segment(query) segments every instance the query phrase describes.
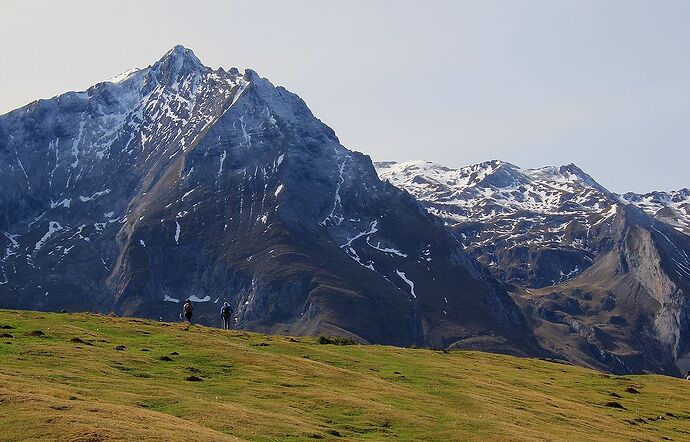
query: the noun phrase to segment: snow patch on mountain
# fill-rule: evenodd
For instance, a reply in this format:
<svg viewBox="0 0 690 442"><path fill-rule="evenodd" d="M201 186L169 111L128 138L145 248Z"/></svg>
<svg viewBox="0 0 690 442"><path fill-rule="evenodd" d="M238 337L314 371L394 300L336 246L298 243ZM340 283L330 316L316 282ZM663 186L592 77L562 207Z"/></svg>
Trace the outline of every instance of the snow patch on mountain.
<svg viewBox="0 0 690 442"><path fill-rule="evenodd" d="M410 293L412 297L416 299L417 297L415 291L415 287L414 282L407 277L405 273L396 269L396 273L405 283L409 285L410 289Z"/></svg>

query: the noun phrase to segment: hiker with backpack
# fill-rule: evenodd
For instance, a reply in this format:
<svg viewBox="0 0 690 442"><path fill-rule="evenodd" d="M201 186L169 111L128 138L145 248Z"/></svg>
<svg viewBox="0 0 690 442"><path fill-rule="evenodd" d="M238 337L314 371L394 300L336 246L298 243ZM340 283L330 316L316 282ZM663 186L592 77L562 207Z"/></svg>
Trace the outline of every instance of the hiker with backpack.
<svg viewBox="0 0 690 442"><path fill-rule="evenodd" d="M191 323L191 321L193 310L193 306L189 298L184 302L183 309L184 316L187 322Z"/></svg>
<svg viewBox="0 0 690 442"><path fill-rule="evenodd" d="M223 321L223 329L230 329L230 321L232 313L232 310L228 302L224 302L224 305L221 307L220 312L221 317Z"/></svg>

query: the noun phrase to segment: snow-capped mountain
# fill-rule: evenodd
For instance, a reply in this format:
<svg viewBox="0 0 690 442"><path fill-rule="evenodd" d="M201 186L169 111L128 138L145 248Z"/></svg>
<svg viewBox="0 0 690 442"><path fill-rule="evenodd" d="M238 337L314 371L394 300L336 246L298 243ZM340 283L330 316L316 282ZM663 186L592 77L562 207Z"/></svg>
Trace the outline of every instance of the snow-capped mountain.
<svg viewBox="0 0 690 442"><path fill-rule="evenodd" d="M384 162L375 164L380 177L409 192L425 205L430 212L444 220L469 252L477 257L501 278L515 284L536 287L558 283L576 275L591 265L599 247L599 233L606 230L616 211L618 199L575 165L534 169L523 169L509 163L494 160L457 169L453 169L427 162L415 161L400 163Z"/></svg>
<svg viewBox="0 0 690 442"><path fill-rule="evenodd" d="M0 248L0 307L57 310L93 310L176 320L185 297L196 302L195 317L206 323L216 321L218 304L227 299L233 306L238 327L271 332L350 335L369 342L442 347L477 348L523 354L543 354L516 304L497 280L463 250L453 236L410 195L380 180L368 156L343 148L333 131L316 118L299 97L252 72L206 68L190 50L177 46L151 67L131 71L86 90L37 101L0 117Z"/></svg>
<svg viewBox="0 0 690 442"><path fill-rule="evenodd" d="M455 170L425 162L377 163L380 177L411 193L446 224L463 243L466 251L476 256L489 267L496 276L513 284L513 295L522 308L541 344L548 349L575 362L622 373L648 371L678 374L690 367L690 239L686 232L688 192L614 195L574 165L526 169L496 160Z"/></svg>

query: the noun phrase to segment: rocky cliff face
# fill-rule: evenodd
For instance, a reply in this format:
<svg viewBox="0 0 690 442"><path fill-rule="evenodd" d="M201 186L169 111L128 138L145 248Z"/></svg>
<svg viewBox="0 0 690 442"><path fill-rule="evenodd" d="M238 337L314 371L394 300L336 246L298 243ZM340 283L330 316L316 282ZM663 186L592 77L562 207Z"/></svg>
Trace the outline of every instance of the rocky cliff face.
<svg viewBox="0 0 690 442"><path fill-rule="evenodd" d="M195 316L205 323L215 323L222 300L232 303L238 328L300 334L341 334L376 343L486 349L521 354L543 354L518 307L494 277L463 251L459 242L409 194L379 180L369 157L343 148L332 130L315 118L300 98L251 71L208 69L187 49L177 46L152 66L78 92L36 102L0 117L0 247L5 251L0 262L0 306L10 308L92 310L167 319L177 319L185 297L196 302Z"/></svg>
<svg viewBox="0 0 690 442"><path fill-rule="evenodd" d="M653 219L634 206L620 207L614 219L611 234L611 247L600 254L594 264L579 276L563 284L536 290L522 290L515 295L530 318L531 324L543 345L572 360L589 365L622 373L655 372L677 375L690 368L688 341L690 330L690 260L686 251L690 246L688 237L679 233L669 226Z"/></svg>

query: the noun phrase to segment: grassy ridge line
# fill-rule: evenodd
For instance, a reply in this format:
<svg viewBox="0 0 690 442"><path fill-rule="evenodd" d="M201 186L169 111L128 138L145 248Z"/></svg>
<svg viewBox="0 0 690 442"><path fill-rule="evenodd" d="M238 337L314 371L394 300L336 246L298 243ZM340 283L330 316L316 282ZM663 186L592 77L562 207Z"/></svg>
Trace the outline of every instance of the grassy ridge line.
<svg viewBox="0 0 690 442"><path fill-rule="evenodd" d="M83 314L68 315L0 310L0 325L14 327L0 330L13 337L0 338L0 440L312 440L316 438L343 440L626 440L690 440L690 414L686 410L688 382L660 376L617 377L582 368L536 360L473 352L440 352L380 346L347 346L319 345L316 339L272 336L142 320ZM625 410L604 405L609 402L618 402ZM640 393L626 392L631 386Z"/></svg>

